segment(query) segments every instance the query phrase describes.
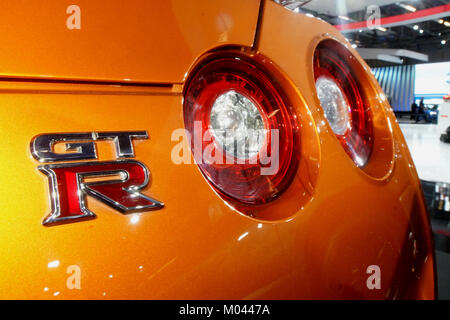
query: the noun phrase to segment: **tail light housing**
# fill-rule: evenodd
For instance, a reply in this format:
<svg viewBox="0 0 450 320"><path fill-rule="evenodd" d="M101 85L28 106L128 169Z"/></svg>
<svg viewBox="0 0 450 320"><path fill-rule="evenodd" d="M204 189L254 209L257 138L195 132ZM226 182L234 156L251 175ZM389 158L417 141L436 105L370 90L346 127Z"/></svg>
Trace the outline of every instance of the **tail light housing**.
<svg viewBox="0 0 450 320"><path fill-rule="evenodd" d="M248 205L255 205L267 203L277 198L288 188L296 173L299 161L299 131L296 116L289 101L274 79L257 60L246 56L223 54L210 56L194 70L186 85L184 93L184 115L185 127L191 138L191 149L196 162L206 179L223 198Z"/></svg>
<svg viewBox="0 0 450 320"><path fill-rule="evenodd" d="M334 41L330 40L325 40L319 44L315 52L314 59L314 72L317 94L326 118L336 136L347 153L359 168L366 166L372 153L374 136L373 137L372 115L368 97L367 98L366 93L361 87L361 82L353 68L356 62L355 57L345 47Z"/></svg>

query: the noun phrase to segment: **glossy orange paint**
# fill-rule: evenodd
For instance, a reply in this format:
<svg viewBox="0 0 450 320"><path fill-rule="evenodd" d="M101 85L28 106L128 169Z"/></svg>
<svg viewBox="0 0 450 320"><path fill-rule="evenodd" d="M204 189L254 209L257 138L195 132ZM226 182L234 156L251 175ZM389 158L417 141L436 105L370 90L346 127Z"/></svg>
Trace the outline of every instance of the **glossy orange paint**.
<svg viewBox="0 0 450 320"><path fill-rule="evenodd" d="M387 101L365 63L334 28L320 21L287 10L269 1L265 1L258 40L253 44L260 1L196 1L185 7L186 1L142 1L142 7L126 5L115 7L115 1L107 8L95 1L78 2L87 20L76 36L65 29L65 7L55 1L28 21L38 29L24 27L25 21L2 11L0 20L9 24L12 35L0 28L9 49L0 52L3 79L0 83L0 200L2 204L0 211L0 298L63 299L165 299L316 299L401 299L433 299L435 295L433 249L429 223L417 174L406 144ZM247 210L223 201L206 182L196 165L176 165L170 158L177 141L172 141L172 133L183 126L182 92L185 76L211 49L236 51L261 62L286 91L295 106L301 128L301 162L296 179L286 193L269 205L256 208L251 219ZM51 227L43 227L40 222L50 212L47 180L37 169L38 162L30 155L29 142L37 134L55 132L120 131L125 130L147 130L151 139L134 142L136 158L146 164L152 175L151 185L143 192L165 203L165 209L125 216L88 197L87 206L98 216L94 220ZM364 170L357 168L341 147L327 124L315 92L312 63L314 49L322 39L335 39L347 46L357 59L366 90L372 94L376 145L374 156ZM377 264L381 269L381 290L368 290L366 267ZM81 289L69 289L67 267L76 265L81 273ZM112 142L96 142L100 160L114 160ZM225 15L233 22L224 36L214 17ZM32 13L37 2L27 1L20 14ZM126 21L126 28L112 25L116 21ZM96 83L70 80L109 81L114 83ZM62 26L48 19L56 14ZM148 12L153 17L149 23L143 17ZM133 79L127 86L119 83L125 79Z"/></svg>
<svg viewBox="0 0 450 320"><path fill-rule="evenodd" d="M181 82L188 68L199 55L220 45L252 45L258 16L259 0L234 0L220 1L198 0L168 0L160 1L134 0L130 3L123 1L80 0L75 3L80 9L81 29L67 29L66 22L71 15L66 11L71 3L65 1L51 0L44 4L40 0L18 0L5 2L0 13L0 32L4 49L0 51L1 70L0 76L103 80L134 82L168 83Z"/></svg>

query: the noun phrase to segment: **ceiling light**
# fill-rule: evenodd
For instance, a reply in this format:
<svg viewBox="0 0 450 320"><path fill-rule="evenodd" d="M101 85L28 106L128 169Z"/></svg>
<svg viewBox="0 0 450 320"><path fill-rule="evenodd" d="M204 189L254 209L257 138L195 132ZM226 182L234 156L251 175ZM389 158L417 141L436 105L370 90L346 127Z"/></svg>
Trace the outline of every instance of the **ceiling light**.
<svg viewBox="0 0 450 320"><path fill-rule="evenodd" d="M446 21L444 23L445 26L450 27L450 22Z"/></svg>
<svg viewBox="0 0 450 320"><path fill-rule="evenodd" d="M419 31L422 35L424 32L424 30L422 29Z"/></svg>
<svg viewBox="0 0 450 320"><path fill-rule="evenodd" d="M439 24L443 24L444 22L444 20L443 19L439 19L438 22Z"/></svg>
<svg viewBox="0 0 450 320"><path fill-rule="evenodd" d="M301 7L310 1L307 0L273 0L277 3L290 10L299 13L297 12L301 12Z"/></svg>
<svg viewBox="0 0 450 320"><path fill-rule="evenodd" d="M386 28L382 27L378 27L377 29L383 32L386 32L388 30Z"/></svg>
<svg viewBox="0 0 450 320"><path fill-rule="evenodd" d="M410 5L403 5L402 7L407 10L412 12L416 12L417 9L414 7Z"/></svg>
<svg viewBox="0 0 450 320"><path fill-rule="evenodd" d="M339 16L337 17L343 20L350 21L351 19L349 17L345 16Z"/></svg>
<svg viewBox="0 0 450 320"><path fill-rule="evenodd" d="M404 9L409 11L412 12L416 12L417 10L414 6L400 3L396 3L397 6L404 8Z"/></svg>
<svg viewBox="0 0 450 320"><path fill-rule="evenodd" d="M443 45L447 44L446 43L446 40L442 40L441 43Z"/></svg>
<svg viewBox="0 0 450 320"><path fill-rule="evenodd" d="M420 29L419 28L419 26L418 25L414 25L413 29L416 30Z"/></svg>

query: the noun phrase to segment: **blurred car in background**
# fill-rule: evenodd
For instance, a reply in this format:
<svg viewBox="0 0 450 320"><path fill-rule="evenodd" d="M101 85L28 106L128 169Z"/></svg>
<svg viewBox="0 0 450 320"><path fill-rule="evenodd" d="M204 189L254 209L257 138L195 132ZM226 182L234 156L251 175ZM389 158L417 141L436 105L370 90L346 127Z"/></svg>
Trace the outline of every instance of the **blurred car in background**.
<svg viewBox="0 0 450 320"><path fill-rule="evenodd" d="M439 111L439 106L437 105L426 105L425 108L424 118L427 123L436 124L438 123Z"/></svg>

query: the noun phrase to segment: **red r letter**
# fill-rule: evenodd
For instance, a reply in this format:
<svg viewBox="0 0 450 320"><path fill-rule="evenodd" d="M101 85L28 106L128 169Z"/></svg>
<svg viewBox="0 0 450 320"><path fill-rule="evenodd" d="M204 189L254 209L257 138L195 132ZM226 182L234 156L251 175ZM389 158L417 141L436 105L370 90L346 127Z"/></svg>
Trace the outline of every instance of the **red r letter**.
<svg viewBox="0 0 450 320"><path fill-rule="evenodd" d="M149 181L149 172L143 163L133 160L125 161L73 163L44 165L37 168L47 176L49 180L52 213L43 220L44 225L58 224L77 221L84 219L94 218L95 214L86 208L85 199L88 195L101 201L120 212L125 213L154 210L163 207L164 204L139 192L143 188L147 186ZM89 182L84 179L89 178L99 178L111 176L117 177L119 175L119 179L115 178L110 180L95 181Z"/></svg>

